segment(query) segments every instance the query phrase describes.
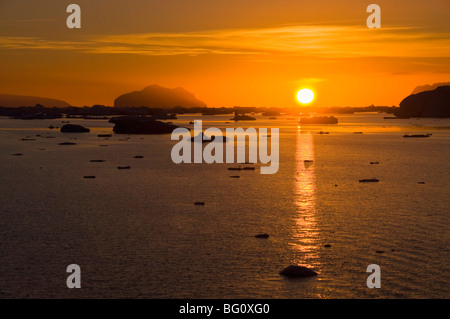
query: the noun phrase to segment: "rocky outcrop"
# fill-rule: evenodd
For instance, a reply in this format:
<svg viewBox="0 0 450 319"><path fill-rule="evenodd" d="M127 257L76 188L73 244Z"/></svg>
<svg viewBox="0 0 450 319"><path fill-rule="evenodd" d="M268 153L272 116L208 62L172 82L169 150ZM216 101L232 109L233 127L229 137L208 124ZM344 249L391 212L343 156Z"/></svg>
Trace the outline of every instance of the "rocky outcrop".
<svg viewBox="0 0 450 319"><path fill-rule="evenodd" d="M237 122L238 121L253 121L257 119L244 114L239 114L238 112L234 112L234 117L231 119L229 119Z"/></svg>
<svg viewBox="0 0 450 319"><path fill-rule="evenodd" d="M333 116L328 116L330 117L324 116L322 117L316 117L302 118L299 120L299 124L338 124L338 119Z"/></svg>
<svg viewBox="0 0 450 319"><path fill-rule="evenodd" d="M188 140L191 142L197 142L206 143L215 142L224 143L228 142L228 138L223 136L214 136L214 135L209 137L207 136L202 132L195 136L192 137Z"/></svg>
<svg viewBox="0 0 450 319"><path fill-rule="evenodd" d="M191 93L182 88L171 89L162 87L158 85L154 85L146 87L142 90L124 94L115 99L114 104L115 107L139 107L144 106L154 108L173 108L178 106L187 108L202 107L206 107L205 103L195 98L195 96Z"/></svg>
<svg viewBox="0 0 450 319"><path fill-rule="evenodd" d="M80 125L68 124L67 124L63 126L60 131L64 133L85 133L90 132L90 129L84 127Z"/></svg>
<svg viewBox="0 0 450 319"><path fill-rule="evenodd" d="M400 104L400 109L394 114L398 117L450 117L450 86L441 86L431 91L425 91L417 94L413 94L405 98Z"/></svg>
<svg viewBox="0 0 450 319"><path fill-rule="evenodd" d="M108 121L115 124L113 131L118 134L169 134L173 132L178 126L154 120L153 118L144 116L124 116L112 118Z"/></svg>
<svg viewBox="0 0 450 319"><path fill-rule="evenodd" d="M294 278L299 277L308 277L317 276L318 274L314 271L306 267L302 266L290 265L281 271L279 274L288 277L292 277Z"/></svg>

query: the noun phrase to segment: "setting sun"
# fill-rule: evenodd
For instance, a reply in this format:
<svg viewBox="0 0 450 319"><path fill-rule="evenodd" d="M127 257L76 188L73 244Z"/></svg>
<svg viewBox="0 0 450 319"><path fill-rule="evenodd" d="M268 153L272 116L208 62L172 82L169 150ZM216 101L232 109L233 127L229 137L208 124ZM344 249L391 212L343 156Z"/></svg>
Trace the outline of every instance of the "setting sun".
<svg viewBox="0 0 450 319"><path fill-rule="evenodd" d="M299 102L303 104L307 104L313 101L314 97L314 94L312 90L308 89L301 89L297 94L297 98Z"/></svg>

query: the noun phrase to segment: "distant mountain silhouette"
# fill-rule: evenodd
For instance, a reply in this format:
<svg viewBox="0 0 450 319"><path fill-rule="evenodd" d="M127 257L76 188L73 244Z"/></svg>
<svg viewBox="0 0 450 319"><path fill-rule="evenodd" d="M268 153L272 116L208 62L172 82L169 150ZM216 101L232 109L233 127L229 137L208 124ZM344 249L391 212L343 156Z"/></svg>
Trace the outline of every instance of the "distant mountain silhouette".
<svg viewBox="0 0 450 319"><path fill-rule="evenodd" d="M450 86L450 82L443 82L441 83L435 83L431 85L426 84L428 85L418 86L416 87L411 94L417 94L426 91L431 91L441 86Z"/></svg>
<svg viewBox="0 0 450 319"><path fill-rule="evenodd" d="M425 91L417 94L413 94L405 98L400 104L399 110L395 112L395 115L399 117L450 117L450 86L441 86L432 91Z"/></svg>
<svg viewBox="0 0 450 319"><path fill-rule="evenodd" d="M139 107L144 106L154 108L172 108L177 106L189 108L198 107L206 107L205 103L195 98L195 96L191 93L182 88L169 89L158 85L153 85L145 88L141 91L136 91L119 96L114 102L114 107Z"/></svg>
<svg viewBox="0 0 450 319"><path fill-rule="evenodd" d="M39 104L46 107L68 107L71 105L66 102L61 100L41 97L28 96L16 95L4 94L0 94L0 106L7 107L33 106Z"/></svg>

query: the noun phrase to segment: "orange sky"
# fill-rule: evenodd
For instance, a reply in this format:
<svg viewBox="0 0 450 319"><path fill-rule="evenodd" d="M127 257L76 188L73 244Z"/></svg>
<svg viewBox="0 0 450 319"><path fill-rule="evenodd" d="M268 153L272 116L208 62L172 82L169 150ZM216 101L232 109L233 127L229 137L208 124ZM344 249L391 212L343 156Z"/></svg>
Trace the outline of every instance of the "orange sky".
<svg viewBox="0 0 450 319"><path fill-rule="evenodd" d="M396 105L418 85L450 81L450 0L398 0L394 1L326 0L317 1L289 0L216 0L136 0L132 1L80 0L68 1L0 0L0 93L42 96L62 99L74 105L113 104L114 97L155 83L171 88L180 86L192 92L211 107L232 106L275 106L286 107L296 105L295 92L302 87L312 88L316 94L315 106L335 106ZM71 3L80 4L82 11L82 29L70 30L66 27L66 6ZM380 4L382 11L382 29L368 29L366 25L366 6L371 3Z"/></svg>

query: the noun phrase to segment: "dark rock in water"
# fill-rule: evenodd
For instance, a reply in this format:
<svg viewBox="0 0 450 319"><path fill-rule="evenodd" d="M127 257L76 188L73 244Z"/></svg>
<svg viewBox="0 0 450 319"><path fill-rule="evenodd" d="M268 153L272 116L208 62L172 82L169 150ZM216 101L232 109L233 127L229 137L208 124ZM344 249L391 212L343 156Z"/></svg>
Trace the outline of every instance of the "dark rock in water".
<svg viewBox="0 0 450 319"><path fill-rule="evenodd" d="M266 239L269 238L269 234L259 234L254 236L256 238Z"/></svg>
<svg viewBox="0 0 450 319"><path fill-rule="evenodd" d="M127 170L131 169L131 166L118 166L118 169L121 170Z"/></svg>
<svg viewBox="0 0 450 319"><path fill-rule="evenodd" d="M22 138L21 141L36 141L36 139L28 138Z"/></svg>
<svg viewBox="0 0 450 319"><path fill-rule="evenodd" d="M154 120L153 118L145 116L124 116L120 117L115 117L110 119L109 122L116 124L113 129L114 132L120 134L171 134L178 126Z"/></svg>
<svg viewBox="0 0 450 319"><path fill-rule="evenodd" d="M395 115L401 117L450 117L450 86L447 85L441 86L431 91L426 91L410 95L401 102L399 110L395 112Z"/></svg>
<svg viewBox="0 0 450 319"><path fill-rule="evenodd" d="M236 179L241 177L239 176L230 176L230 178L235 178Z"/></svg>
<svg viewBox="0 0 450 319"><path fill-rule="evenodd" d="M87 133L91 130L80 125L69 124L65 124L61 129L60 131L64 133Z"/></svg>
<svg viewBox="0 0 450 319"><path fill-rule="evenodd" d="M333 116L321 116L323 117L318 117L302 118L299 120L299 124L338 124L338 119Z"/></svg>
<svg viewBox="0 0 450 319"><path fill-rule="evenodd" d="M418 184L425 184L425 182L418 182Z"/></svg>
<svg viewBox="0 0 450 319"><path fill-rule="evenodd" d="M411 135L405 135L402 137L407 138L428 138L433 134L415 134Z"/></svg>
<svg viewBox="0 0 450 319"><path fill-rule="evenodd" d="M381 163L377 162L370 162L371 165L378 165Z"/></svg>
<svg viewBox="0 0 450 319"><path fill-rule="evenodd" d="M306 169L309 169L314 163L314 161L312 160L304 160L304 165Z"/></svg>
<svg viewBox="0 0 450 319"><path fill-rule="evenodd" d="M234 117L235 118L229 119L237 122L238 121L253 121L257 119L252 117L251 117L244 114L238 114L238 112L234 112Z"/></svg>
<svg viewBox="0 0 450 319"><path fill-rule="evenodd" d="M333 246L330 244L325 244L324 247L327 248L329 248Z"/></svg>
<svg viewBox="0 0 450 319"><path fill-rule="evenodd" d="M226 143L228 140L229 139L223 136L212 136L210 137L206 136L202 131L199 135L189 138L190 142L196 142L198 141L203 143L218 142Z"/></svg>
<svg viewBox="0 0 450 319"><path fill-rule="evenodd" d="M205 202L195 202L194 205L199 206L205 206Z"/></svg>
<svg viewBox="0 0 450 319"><path fill-rule="evenodd" d="M23 154L21 153L15 153L17 154L12 154L12 156L23 156Z"/></svg>
<svg viewBox="0 0 450 319"><path fill-rule="evenodd" d="M227 143L229 139L227 137L223 136L211 136L211 142L223 143Z"/></svg>
<svg viewBox="0 0 450 319"><path fill-rule="evenodd" d="M189 140L189 141L193 143L194 142L209 143L212 141L208 139L205 140L204 138L206 135L202 132L196 136L191 137Z"/></svg>
<svg viewBox="0 0 450 319"><path fill-rule="evenodd" d="M139 156L134 156L135 159L143 159L144 157L145 156L141 156L137 155Z"/></svg>
<svg viewBox="0 0 450 319"><path fill-rule="evenodd" d="M380 250L376 251L376 253L381 254L385 252L383 251Z"/></svg>
<svg viewBox="0 0 450 319"><path fill-rule="evenodd" d="M57 145L78 145L76 143L66 142L62 142L64 143L60 143Z"/></svg>
<svg viewBox="0 0 450 319"><path fill-rule="evenodd" d="M94 179L97 177L93 176L84 176L85 179Z"/></svg>
<svg viewBox="0 0 450 319"><path fill-rule="evenodd" d="M290 265L281 271L279 274L288 277L294 277L292 278L299 277L306 277L317 276L318 274L312 270L306 267L293 265Z"/></svg>
<svg viewBox="0 0 450 319"><path fill-rule="evenodd" d="M90 162L95 163L101 163L106 161L104 160L90 160Z"/></svg>
<svg viewBox="0 0 450 319"><path fill-rule="evenodd" d="M379 180L375 178L371 179L364 179L358 181L361 183L368 183L379 182Z"/></svg>

